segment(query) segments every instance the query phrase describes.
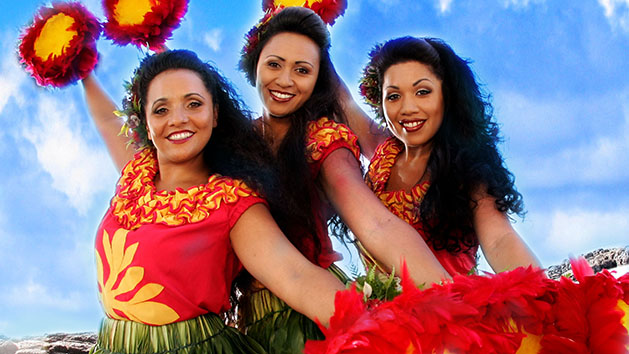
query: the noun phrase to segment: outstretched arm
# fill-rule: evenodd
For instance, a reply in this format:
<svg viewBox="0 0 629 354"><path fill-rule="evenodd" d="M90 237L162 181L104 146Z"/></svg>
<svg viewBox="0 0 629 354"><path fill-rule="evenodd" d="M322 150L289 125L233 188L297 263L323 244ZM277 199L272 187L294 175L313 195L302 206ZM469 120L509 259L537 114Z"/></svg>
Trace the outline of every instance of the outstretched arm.
<svg viewBox="0 0 629 354"><path fill-rule="evenodd" d="M127 162L133 158L134 152L132 147L127 147L127 143L129 138L119 134L123 123L122 119L117 116L113 113L117 108L113 101L104 91L92 73L82 80L85 94L85 99L94 122L107 147L111 157L120 172Z"/></svg>
<svg viewBox="0 0 629 354"><path fill-rule="evenodd" d="M283 234L272 218L267 208L261 204L255 204L242 214L232 229L230 236L233 248L246 269L272 292L287 303L290 307L312 319L317 319L326 326L334 311L334 298L337 291L345 289L344 285L328 271L311 263L297 250Z"/></svg>
<svg viewBox="0 0 629 354"><path fill-rule="evenodd" d="M325 193L343 220L369 253L382 265L390 271L393 266L399 273L403 261L405 260L412 278L417 285L428 285L450 277L438 261L423 239L412 226L390 212L367 186L363 181L358 162L348 149L338 149L331 153L324 161L321 170L320 176Z"/></svg>
<svg viewBox="0 0 629 354"><path fill-rule="evenodd" d="M537 267L541 266L539 262L531 251L513 228L509 220L505 214L496 209L495 204L495 198L484 194L478 201L474 213L474 227L478 237L481 248L489 264L495 272L500 272L514 269L520 266L525 266L532 265Z"/></svg>

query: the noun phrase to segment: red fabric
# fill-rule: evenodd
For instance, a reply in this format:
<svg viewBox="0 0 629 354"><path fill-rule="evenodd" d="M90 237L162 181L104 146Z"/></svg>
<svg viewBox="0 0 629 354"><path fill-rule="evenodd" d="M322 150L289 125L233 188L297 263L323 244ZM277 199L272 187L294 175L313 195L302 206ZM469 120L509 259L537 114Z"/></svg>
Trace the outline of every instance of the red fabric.
<svg viewBox="0 0 629 354"><path fill-rule="evenodd" d="M209 312L220 313L230 307L229 294L233 280L242 267L231 246L229 235L231 229L241 215L251 206L266 201L254 195L238 196L231 200L224 200L202 220L196 222L176 220L177 226L170 222L151 222L145 220L131 230L125 229L116 216L113 207L107 212L98 229L96 240L96 251L102 261L103 282L109 280L111 265L117 262L124 263L121 256L114 258L115 251L106 252L103 240L105 231L108 235L105 244L111 243L111 247L128 250L137 246L128 265L116 277L118 283L132 267L143 267L143 276L141 281L129 291L119 294L115 299L124 302L133 298L142 287L151 283L159 284L165 288L150 301L166 305L174 310L179 316L178 321L190 319ZM123 248L117 247L113 239L116 232L122 229L127 231ZM225 184L215 184L213 193L219 194L225 188ZM121 182L133 167L131 162L122 173ZM168 215L171 211L167 206L154 212ZM150 203L157 200L149 198L138 198L138 203ZM137 154L135 161L142 159L147 155ZM123 312L116 311L117 315L127 317ZM155 196L154 190L145 195ZM220 178L226 181L234 181L226 177Z"/></svg>

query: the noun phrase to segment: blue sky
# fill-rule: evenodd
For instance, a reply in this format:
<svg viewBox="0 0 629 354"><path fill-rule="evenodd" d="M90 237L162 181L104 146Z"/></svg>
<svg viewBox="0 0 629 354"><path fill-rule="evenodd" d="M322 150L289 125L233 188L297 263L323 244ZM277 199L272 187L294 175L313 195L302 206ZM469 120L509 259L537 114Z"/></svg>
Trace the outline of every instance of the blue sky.
<svg viewBox="0 0 629 354"><path fill-rule="evenodd" d="M629 0L424 0L349 0L349 8L332 29L332 58L345 82L357 93L357 82L369 50L377 42L403 35L443 37L461 56L474 60L472 66L485 90L492 94L492 102L505 139L501 147L528 209L526 218L515 223L516 228L545 265L557 264L568 257L603 247L629 246L629 19ZM43 2L26 0L0 4L0 179L0 335L17 337L62 331L96 331L102 314L97 298L93 244L94 234L114 190L117 173L87 113L80 84L56 91L37 87L17 64L15 50L18 33ZM253 111L261 111L256 94L236 68L243 35L261 15L260 1L212 1L190 0L189 12L167 45L172 48L189 48L215 63L239 90ZM101 58L95 74L117 103L122 97L122 81L128 79L142 54L136 48L116 46L101 37L98 46ZM103 19L99 0L82 0L87 8Z"/></svg>

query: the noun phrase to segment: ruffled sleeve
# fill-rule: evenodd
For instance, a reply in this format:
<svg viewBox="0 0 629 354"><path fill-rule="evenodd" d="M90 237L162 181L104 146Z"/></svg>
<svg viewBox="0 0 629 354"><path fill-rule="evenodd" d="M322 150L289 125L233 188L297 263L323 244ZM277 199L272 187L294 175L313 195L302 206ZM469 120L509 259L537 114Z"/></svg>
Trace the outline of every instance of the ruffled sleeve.
<svg viewBox="0 0 629 354"><path fill-rule="evenodd" d="M334 151L341 148L345 148L350 150L358 161L360 158L360 149L358 145L358 137L345 125L323 117L316 121L310 122L306 134L306 149L307 159L315 176L319 173L323 161Z"/></svg>

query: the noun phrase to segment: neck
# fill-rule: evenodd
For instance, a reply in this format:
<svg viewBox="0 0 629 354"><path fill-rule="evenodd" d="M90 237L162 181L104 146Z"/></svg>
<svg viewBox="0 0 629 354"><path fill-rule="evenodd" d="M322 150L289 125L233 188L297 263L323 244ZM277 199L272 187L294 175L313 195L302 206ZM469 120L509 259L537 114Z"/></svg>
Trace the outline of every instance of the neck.
<svg viewBox="0 0 629 354"><path fill-rule="evenodd" d="M405 143L404 153L401 157L402 161L406 164L427 163L431 153L432 149L432 143L428 143L420 146L410 146Z"/></svg>
<svg viewBox="0 0 629 354"><path fill-rule="evenodd" d="M161 162L158 155L159 172L155 177L154 183L157 190L175 191L178 188L187 189L191 187L207 183L210 174L210 170L205 164L202 157L183 164Z"/></svg>
<svg viewBox="0 0 629 354"><path fill-rule="evenodd" d="M262 117L262 129L263 137L271 147L273 152L276 153L284 138L291 126L291 117L276 117L272 116L265 110Z"/></svg>

